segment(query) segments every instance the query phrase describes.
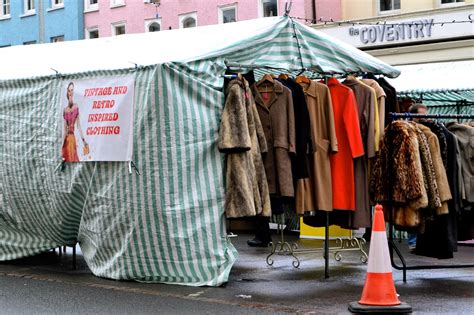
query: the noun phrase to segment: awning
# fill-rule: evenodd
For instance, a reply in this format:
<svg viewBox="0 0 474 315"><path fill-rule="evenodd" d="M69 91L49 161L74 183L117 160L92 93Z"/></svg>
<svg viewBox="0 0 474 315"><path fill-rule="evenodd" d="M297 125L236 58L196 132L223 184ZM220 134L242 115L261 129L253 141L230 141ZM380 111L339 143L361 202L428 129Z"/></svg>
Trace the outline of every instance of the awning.
<svg viewBox="0 0 474 315"><path fill-rule="evenodd" d="M389 79L390 83L396 88L398 92L422 93L437 93L445 91L468 90L474 90L474 84L473 76L474 72L474 60L447 62L437 63L431 63L397 66L401 73L396 79Z"/></svg>
<svg viewBox="0 0 474 315"><path fill-rule="evenodd" d="M472 77L474 70L474 60L462 61L408 65L396 67L401 71L401 75L395 79L389 79L390 83L397 89L397 93L399 97L407 97L417 102L423 103L429 107L430 113L448 114L472 114L474 106L474 81Z"/></svg>

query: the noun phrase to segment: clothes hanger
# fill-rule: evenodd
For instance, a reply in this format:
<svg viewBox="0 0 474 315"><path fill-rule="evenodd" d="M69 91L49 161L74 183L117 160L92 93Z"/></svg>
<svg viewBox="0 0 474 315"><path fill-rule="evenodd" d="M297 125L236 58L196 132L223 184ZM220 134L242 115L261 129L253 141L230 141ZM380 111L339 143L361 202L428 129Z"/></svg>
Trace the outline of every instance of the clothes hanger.
<svg viewBox="0 0 474 315"><path fill-rule="evenodd" d="M311 80L305 76L304 75L301 75L297 76L295 81L299 84L303 83L310 84L311 82Z"/></svg>
<svg viewBox="0 0 474 315"><path fill-rule="evenodd" d="M265 74L262 78L262 79L257 82L257 86L259 86L265 83L269 83L273 85L274 84L274 80L272 76L273 75L266 73L268 74Z"/></svg>

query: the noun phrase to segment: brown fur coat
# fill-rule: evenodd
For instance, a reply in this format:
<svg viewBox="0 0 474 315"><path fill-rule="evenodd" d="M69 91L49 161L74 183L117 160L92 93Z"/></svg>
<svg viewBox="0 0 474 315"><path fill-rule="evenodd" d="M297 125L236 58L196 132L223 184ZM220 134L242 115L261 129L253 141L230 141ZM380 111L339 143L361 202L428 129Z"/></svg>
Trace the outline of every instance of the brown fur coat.
<svg viewBox="0 0 474 315"><path fill-rule="evenodd" d="M387 129L383 139L376 159L371 178L371 189L373 200L386 205L389 201L393 201L394 217L394 223L403 226L417 226L420 221L420 217L419 208L428 206L428 197L424 179L417 133L415 127L404 121L394 121ZM389 210L385 205L386 215Z"/></svg>
<svg viewBox="0 0 474 315"><path fill-rule="evenodd" d="M225 208L226 216L230 218L259 215L270 216L271 210L268 186L261 154L267 151L267 145L255 103L247 81L241 76L229 83L226 93L226 100L220 124L218 146L219 150L226 154L226 193Z"/></svg>

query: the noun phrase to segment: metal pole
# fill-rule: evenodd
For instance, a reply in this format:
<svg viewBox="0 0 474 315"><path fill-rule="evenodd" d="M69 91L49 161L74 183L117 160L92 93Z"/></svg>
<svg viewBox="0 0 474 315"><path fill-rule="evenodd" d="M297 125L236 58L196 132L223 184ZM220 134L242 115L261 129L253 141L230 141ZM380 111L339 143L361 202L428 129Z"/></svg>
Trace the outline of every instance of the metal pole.
<svg viewBox="0 0 474 315"><path fill-rule="evenodd" d="M39 0L38 3L38 8L37 12L38 16L38 27L39 35L38 33L39 38L38 42L41 43L45 43L45 29L44 10L44 0Z"/></svg>

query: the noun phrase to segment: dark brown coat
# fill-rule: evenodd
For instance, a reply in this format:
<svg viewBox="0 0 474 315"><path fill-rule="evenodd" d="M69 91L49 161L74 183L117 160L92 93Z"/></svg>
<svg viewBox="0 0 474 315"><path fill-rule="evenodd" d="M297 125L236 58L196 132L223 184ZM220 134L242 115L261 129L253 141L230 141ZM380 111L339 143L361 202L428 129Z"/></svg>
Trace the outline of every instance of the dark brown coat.
<svg viewBox="0 0 474 315"><path fill-rule="evenodd" d="M227 89L227 96L221 121L219 133L218 147L220 151L226 153L226 195L225 208L226 216L230 218L259 215L270 216L271 210L268 186L262 158L262 153L268 150L260 120L257 111L255 103L246 80L241 77L230 82Z"/></svg>

